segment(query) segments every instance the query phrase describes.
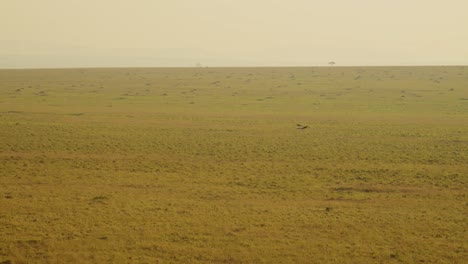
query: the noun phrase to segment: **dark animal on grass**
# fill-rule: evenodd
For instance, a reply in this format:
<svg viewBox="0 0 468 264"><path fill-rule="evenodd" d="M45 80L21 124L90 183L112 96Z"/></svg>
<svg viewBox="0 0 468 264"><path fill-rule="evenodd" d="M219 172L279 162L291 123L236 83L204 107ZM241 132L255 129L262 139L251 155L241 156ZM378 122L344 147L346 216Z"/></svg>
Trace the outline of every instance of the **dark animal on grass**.
<svg viewBox="0 0 468 264"><path fill-rule="evenodd" d="M308 125L305 125L297 124L297 129L307 129L308 127Z"/></svg>

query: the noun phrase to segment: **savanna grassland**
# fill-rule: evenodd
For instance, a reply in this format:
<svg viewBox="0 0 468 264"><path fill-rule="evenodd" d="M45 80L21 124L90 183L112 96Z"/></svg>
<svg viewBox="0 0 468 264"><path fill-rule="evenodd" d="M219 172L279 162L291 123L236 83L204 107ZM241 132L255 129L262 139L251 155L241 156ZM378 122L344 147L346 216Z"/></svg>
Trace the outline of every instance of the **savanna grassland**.
<svg viewBox="0 0 468 264"><path fill-rule="evenodd" d="M468 256L468 67L306 67L302 68L172 68L0 70L0 263L149 263L466 263ZM296 124L308 125L308 129L297 129Z"/></svg>

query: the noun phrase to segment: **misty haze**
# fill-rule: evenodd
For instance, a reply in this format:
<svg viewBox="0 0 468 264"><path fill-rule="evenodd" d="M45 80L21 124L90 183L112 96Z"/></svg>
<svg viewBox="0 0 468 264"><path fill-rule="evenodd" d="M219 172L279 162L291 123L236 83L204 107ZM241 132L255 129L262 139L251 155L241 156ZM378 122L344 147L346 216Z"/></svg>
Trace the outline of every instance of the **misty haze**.
<svg viewBox="0 0 468 264"><path fill-rule="evenodd" d="M468 2L460 0L330 1L229 0L169 1L145 0L43 0L39 1L3 0L0 11L0 264L23 263L463 263L467 260L468 150Z"/></svg>

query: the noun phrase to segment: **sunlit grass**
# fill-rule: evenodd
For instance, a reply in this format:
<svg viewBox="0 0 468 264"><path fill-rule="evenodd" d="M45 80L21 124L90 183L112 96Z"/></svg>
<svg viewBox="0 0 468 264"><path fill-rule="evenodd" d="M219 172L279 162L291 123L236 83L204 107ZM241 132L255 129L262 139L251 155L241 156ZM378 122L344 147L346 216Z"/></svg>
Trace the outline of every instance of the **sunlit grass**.
<svg viewBox="0 0 468 264"><path fill-rule="evenodd" d="M385 263L389 262L462 263L467 254L466 230L467 226L468 136L468 67L400 67L334 68L230 68L130 69L10 70L0 70L0 261L10 260L14 263L48 262L89 262L264 263ZM303 130L295 128L298 123L310 126Z"/></svg>

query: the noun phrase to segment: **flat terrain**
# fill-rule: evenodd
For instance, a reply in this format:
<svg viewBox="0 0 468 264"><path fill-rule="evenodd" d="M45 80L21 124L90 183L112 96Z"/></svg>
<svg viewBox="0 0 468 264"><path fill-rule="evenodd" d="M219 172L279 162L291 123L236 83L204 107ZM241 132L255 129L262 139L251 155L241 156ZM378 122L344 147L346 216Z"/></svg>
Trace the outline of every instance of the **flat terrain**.
<svg viewBox="0 0 468 264"><path fill-rule="evenodd" d="M437 263L466 263L468 256L468 67L326 67L322 68L186 68L0 70L0 262L23 263ZM295 124L308 125L308 129L297 129Z"/></svg>

